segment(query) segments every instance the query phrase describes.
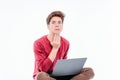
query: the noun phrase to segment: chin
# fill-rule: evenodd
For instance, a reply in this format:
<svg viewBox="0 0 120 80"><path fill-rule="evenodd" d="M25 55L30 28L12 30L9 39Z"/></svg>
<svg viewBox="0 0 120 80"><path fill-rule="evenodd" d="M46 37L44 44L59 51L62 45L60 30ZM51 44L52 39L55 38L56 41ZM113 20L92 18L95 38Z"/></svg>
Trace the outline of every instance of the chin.
<svg viewBox="0 0 120 80"><path fill-rule="evenodd" d="M56 34L60 34L62 32L53 32Z"/></svg>

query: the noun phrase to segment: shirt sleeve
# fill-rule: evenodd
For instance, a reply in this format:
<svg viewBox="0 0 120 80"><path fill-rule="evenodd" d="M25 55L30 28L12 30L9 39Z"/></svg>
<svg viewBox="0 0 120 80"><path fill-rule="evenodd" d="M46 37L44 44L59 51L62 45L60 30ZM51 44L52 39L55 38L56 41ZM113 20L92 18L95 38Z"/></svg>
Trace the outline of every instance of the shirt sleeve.
<svg viewBox="0 0 120 80"><path fill-rule="evenodd" d="M41 46L43 45L37 42L35 42L34 44L34 48L35 62L35 70L36 72L41 71L47 72L51 66L52 65L52 61L47 57L49 56L45 54L45 51L43 46Z"/></svg>

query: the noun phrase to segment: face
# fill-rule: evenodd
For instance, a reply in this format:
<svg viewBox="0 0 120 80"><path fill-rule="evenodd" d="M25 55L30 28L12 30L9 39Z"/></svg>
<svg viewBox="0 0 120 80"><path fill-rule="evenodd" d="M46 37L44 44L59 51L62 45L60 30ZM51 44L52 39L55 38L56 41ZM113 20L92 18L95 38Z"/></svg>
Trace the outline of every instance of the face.
<svg viewBox="0 0 120 80"><path fill-rule="evenodd" d="M59 17L52 17L48 25L48 28L51 33L56 34L60 34L61 30L62 32L63 26L62 19Z"/></svg>

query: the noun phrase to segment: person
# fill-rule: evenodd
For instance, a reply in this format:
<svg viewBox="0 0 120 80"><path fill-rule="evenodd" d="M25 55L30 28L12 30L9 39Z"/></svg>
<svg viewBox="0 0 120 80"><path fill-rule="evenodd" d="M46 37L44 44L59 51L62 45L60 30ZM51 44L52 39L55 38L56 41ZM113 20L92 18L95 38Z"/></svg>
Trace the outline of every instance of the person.
<svg viewBox="0 0 120 80"><path fill-rule="evenodd" d="M47 24L47 27L49 31L49 33L34 41L34 49L35 63L33 75L33 79L36 80L88 80L92 78L93 78L94 74L93 69L89 67L83 68L78 75L70 76L65 76L60 78L56 77L51 77L50 74L51 74L53 70L57 60L62 59L67 59L67 56L70 44L69 41L59 34L62 32L63 28L63 24L65 15L64 14L62 11L54 11L52 12L48 15L48 16L46 20Z"/></svg>

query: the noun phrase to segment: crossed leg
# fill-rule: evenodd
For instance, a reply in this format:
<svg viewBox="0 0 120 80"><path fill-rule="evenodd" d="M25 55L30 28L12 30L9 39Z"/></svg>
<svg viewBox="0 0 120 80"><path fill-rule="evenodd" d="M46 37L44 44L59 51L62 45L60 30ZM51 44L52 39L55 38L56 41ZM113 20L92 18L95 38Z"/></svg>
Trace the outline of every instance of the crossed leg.
<svg viewBox="0 0 120 80"><path fill-rule="evenodd" d="M35 80L56 80L56 79L49 76L50 75L45 72L40 72L36 75Z"/></svg>
<svg viewBox="0 0 120 80"><path fill-rule="evenodd" d="M80 74L77 75L70 79L73 80L89 80L93 78L94 76L94 74L93 69L89 68L83 68L80 73Z"/></svg>
<svg viewBox="0 0 120 80"><path fill-rule="evenodd" d="M81 74L76 75L69 80L89 80L93 78L94 77L94 73L92 69L90 68L83 68L80 73ZM36 75L35 80L57 80L54 78L50 77L48 73L44 72L40 72Z"/></svg>

